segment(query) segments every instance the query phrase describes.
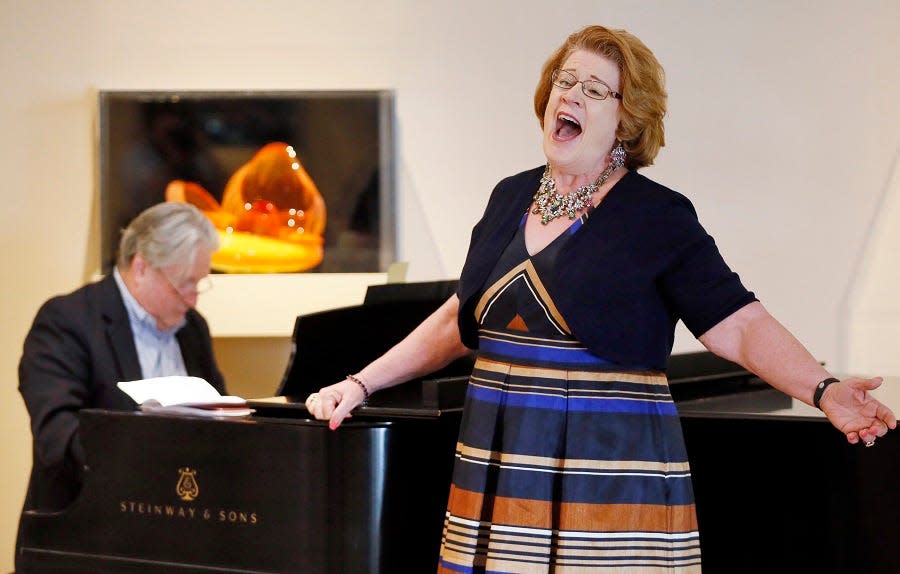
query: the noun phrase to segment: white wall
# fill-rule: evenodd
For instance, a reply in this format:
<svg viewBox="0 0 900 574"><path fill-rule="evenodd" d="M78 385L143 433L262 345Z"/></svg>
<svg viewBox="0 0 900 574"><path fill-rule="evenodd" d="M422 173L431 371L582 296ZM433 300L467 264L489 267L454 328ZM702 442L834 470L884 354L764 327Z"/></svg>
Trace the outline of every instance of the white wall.
<svg viewBox="0 0 900 574"><path fill-rule="evenodd" d="M569 32L590 22L630 29L653 49L667 70L670 101L666 147L646 174L689 195L730 263L770 309L822 359L838 370L853 367L848 323L860 319L850 298L869 292L862 286L879 282L879 265L894 265L892 257L861 266L880 208L900 209L886 194L900 141L900 76L900 2L872 0L852 7L844 1L674 1L528 0L433 2L411 0L311 2L300 0L155 0L0 0L0 165L3 175L0 246L7 260L0 285L0 373L3 379L0 456L5 463L0 499L0 569L10 564L15 526L30 462L27 417L15 388L20 344L39 304L50 295L75 288L96 270L97 226L94 113L97 89L248 89L391 88L396 89L400 258L410 261L409 279L452 278L461 268L469 232L498 178L542 163L537 125L531 110L532 91L543 60ZM890 363L869 357L866 370ZM697 346L681 337L679 351Z"/></svg>
<svg viewBox="0 0 900 574"><path fill-rule="evenodd" d="M857 263L856 279L848 291L844 302L847 319L846 330L846 346L842 349L848 360L849 369L857 372L900 373L900 355L897 351L897 343L900 339L900 298L897 293L900 282L900 204L900 149L894 159L893 170L888 180L864 249Z"/></svg>

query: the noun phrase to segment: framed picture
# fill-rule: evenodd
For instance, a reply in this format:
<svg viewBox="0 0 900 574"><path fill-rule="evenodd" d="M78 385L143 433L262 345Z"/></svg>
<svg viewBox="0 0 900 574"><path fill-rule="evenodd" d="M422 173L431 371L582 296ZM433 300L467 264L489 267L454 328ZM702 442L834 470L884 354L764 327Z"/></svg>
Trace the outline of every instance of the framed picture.
<svg viewBox="0 0 900 574"><path fill-rule="evenodd" d="M99 155L102 270L107 273L114 264L121 230L141 211L160 201L185 201L196 204L215 222L224 247L212 263L214 271L230 273L312 272L323 273L364 273L385 271L395 258L394 143L393 138L394 108L392 91L209 92L101 91L99 95ZM298 252L308 256L298 265Z"/></svg>

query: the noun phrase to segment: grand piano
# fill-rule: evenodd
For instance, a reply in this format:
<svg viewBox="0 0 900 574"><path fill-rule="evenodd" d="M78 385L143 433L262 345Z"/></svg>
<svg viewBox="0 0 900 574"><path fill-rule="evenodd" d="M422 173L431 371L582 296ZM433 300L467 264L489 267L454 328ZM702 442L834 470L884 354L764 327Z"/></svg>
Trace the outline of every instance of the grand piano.
<svg viewBox="0 0 900 574"><path fill-rule="evenodd" d="M208 418L87 410L80 415L87 465L82 493L71 506L59 513L24 512L18 573L251 573L368 574L435 571L462 402L472 360L469 356L426 378L377 394L336 432L309 418L302 403L307 394L356 370L392 345L453 292L454 281L371 287L363 305L297 317L293 338L294 348L277 396L251 401L257 413L242 419ZM833 573L900 572L900 533L892 526L900 508L893 481L900 463L896 433L890 433L871 449L849 446L820 413L779 393L736 365L707 353L674 354L668 367L672 390L679 407L693 472L705 572L829 572Z"/></svg>

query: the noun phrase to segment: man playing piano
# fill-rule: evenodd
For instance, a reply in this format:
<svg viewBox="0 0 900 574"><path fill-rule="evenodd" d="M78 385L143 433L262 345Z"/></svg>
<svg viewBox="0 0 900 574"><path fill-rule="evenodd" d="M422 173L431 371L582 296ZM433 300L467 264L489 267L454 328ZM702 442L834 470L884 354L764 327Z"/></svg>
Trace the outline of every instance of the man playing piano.
<svg viewBox="0 0 900 574"><path fill-rule="evenodd" d="M33 463L24 510L60 510L72 502L80 490L85 457L78 434L78 414L81 409L135 410L136 404L116 386L116 382L169 375L190 375L202 377L225 395L224 380L215 362L207 323L194 308L209 272L211 255L218 247L218 234L209 220L195 207L182 203L161 203L149 208L136 217L122 233L116 266L108 276L65 295L52 298L41 307L25 340L19 368L19 387L30 417L33 440Z"/></svg>

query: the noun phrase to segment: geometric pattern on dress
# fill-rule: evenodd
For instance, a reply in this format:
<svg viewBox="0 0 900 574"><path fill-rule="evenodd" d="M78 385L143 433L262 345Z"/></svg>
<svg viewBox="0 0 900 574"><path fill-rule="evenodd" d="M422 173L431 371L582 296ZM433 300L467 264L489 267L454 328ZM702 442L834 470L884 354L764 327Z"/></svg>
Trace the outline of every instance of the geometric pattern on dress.
<svg viewBox="0 0 900 574"><path fill-rule="evenodd" d="M515 331L528 332L528 327L521 315L516 314L510 322L506 326L508 330Z"/></svg>
<svg viewBox="0 0 900 574"><path fill-rule="evenodd" d="M486 290L475 309L475 315L479 324L483 325L496 302L508 291L517 286L524 286L530 293L533 300L543 311L544 315L554 330L563 335L570 335L571 331L567 323L557 308L540 278L531 260L526 260L512 269Z"/></svg>

